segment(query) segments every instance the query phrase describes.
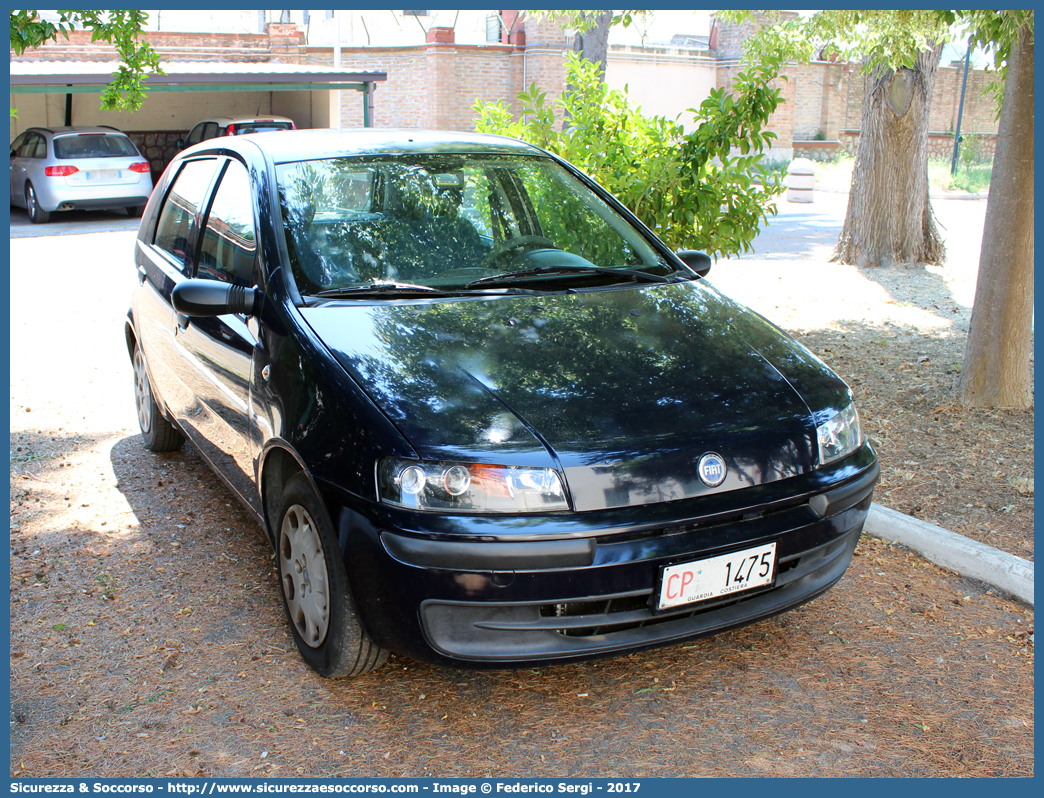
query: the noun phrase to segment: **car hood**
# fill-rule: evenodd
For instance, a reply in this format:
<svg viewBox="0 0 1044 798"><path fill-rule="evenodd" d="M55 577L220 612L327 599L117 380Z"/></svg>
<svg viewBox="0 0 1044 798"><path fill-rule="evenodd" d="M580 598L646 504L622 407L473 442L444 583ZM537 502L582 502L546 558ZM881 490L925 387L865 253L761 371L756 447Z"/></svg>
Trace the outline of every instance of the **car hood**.
<svg viewBox="0 0 1044 798"><path fill-rule="evenodd" d="M765 320L700 281L550 295L520 295L427 301L365 303L341 301L301 309L302 315L344 367L397 426L421 458L493 462L562 468L575 510L590 510L674 500L766 483L811 471L817 463L816 420L849 402L848 388L814 356ZM724 483L712 488L701 483L696 462L707 452L720 453L729 468Z"/></svg>

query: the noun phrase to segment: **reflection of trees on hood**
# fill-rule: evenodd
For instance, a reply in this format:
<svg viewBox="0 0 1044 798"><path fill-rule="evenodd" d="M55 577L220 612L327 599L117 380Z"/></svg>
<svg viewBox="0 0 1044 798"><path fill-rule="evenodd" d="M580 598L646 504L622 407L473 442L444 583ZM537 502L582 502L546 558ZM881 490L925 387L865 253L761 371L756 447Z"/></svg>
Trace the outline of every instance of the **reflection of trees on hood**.
<svg viewBox="0 0 1044 798"><path fill-rule="evenodd" d="M714 425L721 417L758 416L757 405L771 399L782 383L766 385L766 372L779 377L730 330L731 308L697 286L668 286L647 290L624 289L532 300L465 301L406 306L375 315L375 331L384 351L360 364L370 378L380 380L405 413L413 405L437 409L459 402L465 414L470 404L463 395L479 387L459 370L469 373L544 434L540 421L554 426L552 438L586 436L592 427L601 427L609 437L616 428L632 431L663 426L643 416L668 414L682 424ZM489 419L468 418L473 429ZM455 425L461 420L451 413L447 421Z"/></svg>

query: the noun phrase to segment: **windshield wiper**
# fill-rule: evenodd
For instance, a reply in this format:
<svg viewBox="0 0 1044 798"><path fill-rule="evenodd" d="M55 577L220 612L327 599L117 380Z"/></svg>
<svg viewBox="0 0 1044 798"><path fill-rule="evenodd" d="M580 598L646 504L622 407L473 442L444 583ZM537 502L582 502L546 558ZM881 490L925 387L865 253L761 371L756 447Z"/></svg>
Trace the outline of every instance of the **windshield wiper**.
<svg viewBox="0 0 1044 798"><path fill-rule="evenodd" d="M360 295L364 296L376 294L421 294L429 296L450 296L447 292L427 286L414 284L390 282L372 283L320 291L313 295L317 297L339 298Z"/></svg>
<svg viewBox="0 0 1044 798"><path fill-rule="evenodd" d="M660 283L676 282L674 279L637 270L621 269L606 267L572 265L574 266L539 266L534 268L516 272L509 272L481 278L467 284L468 288L485 285L513 282L517 280L539 279L548 276L594 273L628 278L633 282Z"/></svg>
<svg viewBox="0 0 1044 798"><path fill-rule="evenodd" d="M497 289L491 286L487 289L470 290L468 286L457 288L441 289L423 285L390 282L386 283L375 283L325 290L309 295L320 298L341 298L366 297L375 295L386 296L408 296L415 295L429 297L446 297L466 295L498 294L515 295L544 295L550 293L562 293L558 291L552 292L512 287ZM571 293L572 289L567 289L566 293Z"/></svg>

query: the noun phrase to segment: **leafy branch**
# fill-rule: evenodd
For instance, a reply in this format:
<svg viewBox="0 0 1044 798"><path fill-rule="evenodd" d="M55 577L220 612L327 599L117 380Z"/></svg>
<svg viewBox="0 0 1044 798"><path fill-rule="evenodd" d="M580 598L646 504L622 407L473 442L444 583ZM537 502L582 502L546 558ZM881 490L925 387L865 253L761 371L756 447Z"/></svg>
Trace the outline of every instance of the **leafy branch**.
<svg viewBox="0 0 1044 798"><path fill-rule="evenodd" d="M54 23L41 18L36 10L11 10L10 15L10 46L16 56L21 56L28 49L35 49L50 41L57 41L60 33L68 41L70 31L80 28L92 30L92 42L103 41L113 44L122 62L101 97L101 109L106 110L138 110L147 94L143 84L150 74L163 74L159 54L155 52L149 43L141 41L143 28L149 16L141 10L124 9L104 11L90 10L58 10L58 21Z"/></svg>

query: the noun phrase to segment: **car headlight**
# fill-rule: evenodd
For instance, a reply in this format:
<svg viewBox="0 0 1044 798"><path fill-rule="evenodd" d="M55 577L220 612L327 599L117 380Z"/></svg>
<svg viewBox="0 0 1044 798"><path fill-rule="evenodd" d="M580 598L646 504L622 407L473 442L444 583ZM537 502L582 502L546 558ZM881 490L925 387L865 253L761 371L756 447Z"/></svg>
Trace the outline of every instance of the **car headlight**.
<svg viewBox="0 0 1044 798"><path fill-rule="evenodd" d="M820 460L823 465L846 456L858 449L863 442L859 416L854 403L849 403L847 407L831 416L817 426Z"/></svg>
<svg viewBox="0 0 1044 798"><path fill-rule="evenodd" d="M520 513L564 511L569 509L562 480L555 469L483 464L386 458L378 463L378 480L380 500L385 503L416 510L458 513Z"/></svg>

